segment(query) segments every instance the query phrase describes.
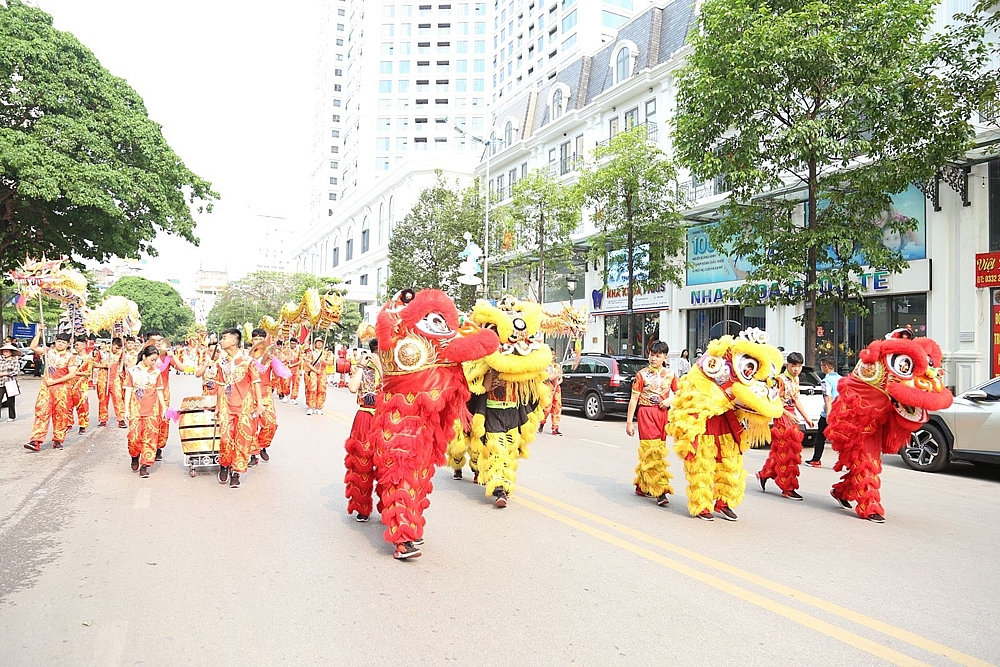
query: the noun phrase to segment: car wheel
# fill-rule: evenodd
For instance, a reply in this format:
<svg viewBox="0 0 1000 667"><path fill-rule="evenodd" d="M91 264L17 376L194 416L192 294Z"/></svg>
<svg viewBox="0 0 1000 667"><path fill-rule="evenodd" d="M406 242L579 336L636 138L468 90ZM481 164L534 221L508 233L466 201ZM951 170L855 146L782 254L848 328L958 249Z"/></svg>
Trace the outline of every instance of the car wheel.
<svg viewBox="0 0 1000 667"><path fill-rule="evenodd" d="M587 418L591 420L601 420L604 418L605 414L600 396L595 393L588 393L584 402L584 413Z"/></svg>
<svg viewBox="0 0 1000 667"><path fill-rule="evenodd" d="M913 470L928 472L937 472L941 470L947 465L949 457L949 449L948 444L940 428L929 422L913 433L907 445L905 445L900 453L905 464Z"/></svg>

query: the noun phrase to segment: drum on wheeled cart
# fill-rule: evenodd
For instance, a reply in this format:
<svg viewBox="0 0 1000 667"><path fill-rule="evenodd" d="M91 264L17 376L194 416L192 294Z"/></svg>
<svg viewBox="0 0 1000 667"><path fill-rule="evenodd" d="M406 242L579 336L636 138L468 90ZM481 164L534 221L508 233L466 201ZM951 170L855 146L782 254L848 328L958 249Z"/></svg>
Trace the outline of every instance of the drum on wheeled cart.
<svg viewBox="0 0 1000 667"><path fill-rule="evenodd" d="M220 435L216 414L217 400L216 395L186 397L182 399L179 410L179 432L185 465L189 468L189 473L192 477L196 476L198 469L218 466Z"/></svg>

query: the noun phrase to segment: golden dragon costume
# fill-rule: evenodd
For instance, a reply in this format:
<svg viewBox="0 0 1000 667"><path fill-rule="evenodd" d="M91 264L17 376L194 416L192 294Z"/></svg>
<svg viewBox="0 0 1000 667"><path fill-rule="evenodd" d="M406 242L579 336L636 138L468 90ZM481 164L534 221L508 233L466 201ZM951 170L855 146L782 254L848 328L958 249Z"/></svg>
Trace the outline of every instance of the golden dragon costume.
<svg viewBox="0 0 1000 667"><path fill-rule="evenodd" d="M467 456L477 482L485 487L485 496L494 498L497 507L505 507L515 486L518 459L528 457L528 445L535 439L538 428L550 400L550 391L544 383L552 356L550 348L539 340L543 311L538 303L506 297L495 306L480 300L474 307L470 317L476 325L496 332L500 341L500 348L483 359L465 364L465 372L472 394L469 409L473 416L469 430L456 429L456 436L449 445L448 454L455 479L461 479Z"/></svg>
<svg viewBox="0 0 1000 667"><path fill-rule="evenodd" d="M705 353L681 379L669 415L667 431L674 439L676 453L683 459L688 485L688 508L691 515L710 521L714 510L732 522L738 518L733 510L744 499L747 473L743 466L743 454L748 448L768 442L770 438L770 421L783 413L776 376L783 360L780 351L767 343L767 334L757 329L747 329L735 337L727 335L710 342Z"/></svg>

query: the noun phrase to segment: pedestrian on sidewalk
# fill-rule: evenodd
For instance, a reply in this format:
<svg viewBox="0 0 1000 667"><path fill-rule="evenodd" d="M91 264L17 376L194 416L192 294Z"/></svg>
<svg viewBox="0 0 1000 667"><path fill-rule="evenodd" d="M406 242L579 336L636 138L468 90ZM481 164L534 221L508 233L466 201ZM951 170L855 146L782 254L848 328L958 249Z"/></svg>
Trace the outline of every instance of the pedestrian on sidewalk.
<svg viewBox="0 0 1000 667"><path fill-rule="evenodd" d="M816 468L821 467L821 458L824 451L826 439L824 432L827 424L827 416L830 412L833 402L838 396L838 383L842 377L836 370L834 357L823 357L820 361L820 367L824 375L821 385L824 399L824 406L821 412L817 428L812 437L813 454L806 464Z"/></svg>
<svg viewBox="0 0 1000 667"><path fill-rule="evenodd" d="M16 410L15 406L16 398L20 392L17 381L17 377L20 372L21 359L19 350L10 343L6 343L0 349L0 387L0 409L6 405L8 412L8 421L13 422L16 418Z"/></svg>
<svg viewBox="0 0 1000 667"><path fill-rule="evenodd" d="M676 371L677 377L681 377L690 371L691 366L688 349L683 349L677 363Z"/></svg>
<svg viewBox="0 0 1000 667"><path fill-rule="evenodd" d="M636 429L633 417L638 421L639 444L639 460L635 470L635 494L655 498L659 506L669 505L668 495L674 492L670 483L671 475L668 470L667 453L665 438L666 425L673 394L678 388L677 378L666 361L670 349L665 341L654 341L649 348L649 366L639 371L633 380L631 398L628 408L626 422L626 431L629 437L635 437Z"/></svg>

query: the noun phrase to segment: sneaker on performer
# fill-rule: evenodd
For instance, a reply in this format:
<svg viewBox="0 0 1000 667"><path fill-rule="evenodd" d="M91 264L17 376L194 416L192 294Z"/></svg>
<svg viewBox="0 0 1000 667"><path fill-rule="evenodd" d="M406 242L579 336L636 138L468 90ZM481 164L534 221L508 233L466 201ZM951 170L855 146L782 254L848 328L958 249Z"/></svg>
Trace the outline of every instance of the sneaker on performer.
<svg viewBox="0 0 1000 667"><path fill-rule="evenodd" d="M306 413L307 417L308 416L313 414L313 410L311 408L307 408Z"/></svg>
<svg viewBox="0 0 1000 667"><path fill-rule="evenodd" d="M667 493L662 493L657 499L657 505L661 507L665 507L669 505L669 501Z"/></svg>
<svg viewBox="0 0 1000 667"><path fill-rule="evenodd" d="M456 469L458 470L454 470L453 477L453 479L458 480L462 480L463 478L463 471L460 469Z"/></svg>
<svg viewBox="0 0 1000 667"><path fill-rule="evenodd" d="M704 521L710 521L708 522L714 521L714 515L708 510L706 510L697 515L697 519L698 518Z"/></svg>
<svg viewBox="0 0 1000 667"><path fill-rule="evenodd" d="M369 515L357 514L356 519L357 522L361 523L368 522L369 520Z"/></svg>
<svg viewBox="0 0 1000 667"><path fill-rule="evenodd" d="M835 491L831 490L830 494L838 503L841 509L848 510L852 510L853 508L852 504L848 501L837 496Z"/></svg>
<svg viewBox="0 0 1000 667"><path fill-rule="evenodd" d="M396 550L393 557L398 560L402 560L419 557L421 555L421 551L414 546L412 542L404 542L396 545Z"/></svg>
<svg viewBox="0 0 1000 667"><path fill-rule="evenodd" d="M821 461L807 461L806 464L812 467L817 468L822 468L822 466Z"/></svg>
<svg viewBox="0 0 1000 667"><path fill-rule="evenodd" d="M220 466L218 478L220 484L225 484L229 479L229 468L224 466Z"/></svg>
<svg viewBox="0 0 1000 667"><path fill-rule="evenodd" d="M229 484L230 488L240 488L240 474L235 472L231 472L230 477Z"/></svg>
<svg viewBox="0 0 1000 667"><path fill-rule="evenodd" d="M798 501L802 501L803 497L794 490L790 490L782 493L782 497Z"/></svg>
<svg viewBox="0 0 1000 667"><path fill-rule="evenodd" d="M732 509L727 506L721 506L717 511L722 515L725 520L734 522L738 520L738 516Z"/></svg>
<svg viewBox="0 0 1000 667"><path fill-rule="evenodd" d="M269 455L266 448L261 449L261 450L259 455L261 460L265 461L265 462L269 461Z"/></svg>
<svg viewBox="0 0 1000 667"><path fill-rule="evenodd" d="M762 492L766 492L766 484L769 478L765 477L762 477L758 471L755 475L759 487Z"/></svg>

